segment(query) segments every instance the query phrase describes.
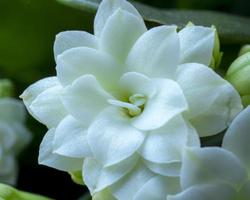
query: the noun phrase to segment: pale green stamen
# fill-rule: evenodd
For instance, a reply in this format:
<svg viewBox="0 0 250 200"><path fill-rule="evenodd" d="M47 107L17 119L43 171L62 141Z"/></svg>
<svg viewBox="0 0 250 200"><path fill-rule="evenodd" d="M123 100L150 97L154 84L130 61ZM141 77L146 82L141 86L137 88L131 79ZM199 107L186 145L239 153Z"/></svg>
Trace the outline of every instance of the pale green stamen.
<svg viewBox="0 0 250 200"><path fill-rule="evenodd" d="M146 99L144 95L140 94L135 94L129 97L129 102L130 102L135 105L139 107L144 105L146 103Z"/></svg>
<svg viewBox="0 0 250 200"><path fill-rule="evenodd" d="M125 102L117 100L111 99L108 100L108 102L112 105L123 108L127 109L130 116L134 116L132 117L139 115L142 111L143 107L146 102L146 99L144 95L139 94L135 94L129 97L129 102Z"/></svg>

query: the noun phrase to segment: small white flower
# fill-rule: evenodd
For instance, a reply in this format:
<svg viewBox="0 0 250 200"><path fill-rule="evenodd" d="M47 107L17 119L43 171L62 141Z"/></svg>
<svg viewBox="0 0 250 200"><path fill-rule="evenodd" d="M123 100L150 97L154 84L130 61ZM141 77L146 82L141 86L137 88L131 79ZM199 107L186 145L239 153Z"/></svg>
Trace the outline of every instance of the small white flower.
<svg viewBox="0 0 250 200"><path fill-rule="evenodd" d="M22 95L25 104L32 115L50 129L45 136L40 148L39 163L70 172L83 170L84 181L97 200L100 194L107 195L107 199L115 198L120 200L141 199L165 199L166 195L178 192L179 188L179 173L183 151L186 146L200 146L199 137L214 135L225 129L234 117L242 108L240 97L233 87L208 67L211 62L214 43L214 29L197 26L187 27L176 33L177 26L161 26L147 30L142 18L135 8L125 0L103 0L96 15L94 25L94 35L79 31L66 31L57 35L54 48L57 76L43 79L28 88ZM150 193L148 188L154 188Z"/></svg>
<svg viewBox="0 0 250 200"><path fill-rule="evenodd" d="M250 106L249 106L237 116L228 129L223 140L222 148L215 147L203 148L194 148L187 151L184 157L181 173L181 184L183 192L174 196L168 196L168 200L222 200L250 200L250 158L249 154L250 150Z"/></svg>
<svg viewBox="0 0 250 200"><path fill-rule="evenodd" d="M30 134L24 125L25 115L26 117L25 109L23 105L20 101L14 99L8 98L0 98L0 182L2 183L15 184L17 176L17 169L16 156L24 147L29 142L30 138Z"/></svg>

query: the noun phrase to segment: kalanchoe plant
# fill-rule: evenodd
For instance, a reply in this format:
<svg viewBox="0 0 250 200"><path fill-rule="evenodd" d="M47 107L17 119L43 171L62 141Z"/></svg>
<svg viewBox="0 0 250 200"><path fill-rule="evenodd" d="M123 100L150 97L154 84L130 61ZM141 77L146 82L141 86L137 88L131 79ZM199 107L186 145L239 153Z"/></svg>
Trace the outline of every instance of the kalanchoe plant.
<svg viewBox="0 0 250 200"><path fill-rule="evenodd" d="M7 96L13 93L13 87L10 81L5 79L0 81L0 183L16 184L18 166L17 168L16 157L20 152L27 144L30 140L31 136L24 123L25 122L26 114L25 108L21 101L15 99Z"/></svg>
<svg viewBox="0 0 250 200"><path fill-rule="evenodd" d="M240 112L242 108L240 96L230 83L225 80L208 67L212 61L214 49L219 47L215 43L215 29L199 26L188 26L177 32L177 26L160 26L147 30L143 20L139 13L131 4L124 0L104 0L100 5L94 21L94 35L80 31L68 31L58 34L54 46L54 51L56 63L56 76L43 79L27 88L21 96L29 112L49 129L41 143L39 155L39 163L69 172L75 179L80 170L85 183L89 189L95 200L110 200L114 199L123 200L139 200L166 199L167 194L175 194L181 191L179 179L182 160L183 155L188 147L200 147L199 137L212 136L226 129L235 116Z"/></svg>
<svg viewBox="0 0 250 200"><path fill-rule="evenodd" d="M167 200L222 200L250 200L250 159L249 155L250 149L249 143L250 139L250 106L249 106L237 116L228 129L223 140L222 148L217 147L201 148L193 148L187 150L184 156L181 174L181 184L183 192L174 196L169 196Z"/></svg>

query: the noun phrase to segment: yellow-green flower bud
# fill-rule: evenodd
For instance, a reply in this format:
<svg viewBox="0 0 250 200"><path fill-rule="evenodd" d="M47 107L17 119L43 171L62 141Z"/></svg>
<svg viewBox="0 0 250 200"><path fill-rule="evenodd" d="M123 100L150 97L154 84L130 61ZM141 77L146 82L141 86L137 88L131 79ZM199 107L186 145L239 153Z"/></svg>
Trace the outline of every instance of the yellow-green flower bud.
<svg viewBox="0 0 250 200"><path fill-rule="evenodd" d="M81 171L77 171L75 172L71 172L69 173L71 177L71 178L75 183L80 185L84 185L82 174L82 172Z"/></svg>
<svg viewBox="0 0 250 200"><path fill-rule="evenodd" d="M7 79L0 79L0 97L9 97L13 96L14 92L14 87L12 83L12 82Z"/></svg>
<svg viewBox="0 0 250 200"><path fill-rule="evenodd" d="M226 76L225 78L235 87L242 97L243 105L246 106L250 104L250 52L249 52L247 53L246 53L237 58L230 66L226 74Z"/></svg>
<svg viewBox="0 0 250 200"><path fill-rule="evenodd" d="M215 26L210 27L215 30L214 46L213 50L213 54L212 59L210 65L210 67L214 69L218 68L221 62L222 56L223 56L223 52L220 52L220 45L219 36Z"/></svg>
<svg viewBox="0 0 250 200"><path fill-rule="evenodd" d="M0 183L0 199L9 200L52 200L52 199L38 195L25 192L21 191L18 190L10 186L3 184Z"/></svg>
<svg viewBox="0 0 250 200"><path fill-rule="evenodd" d="M239 52L239 56L240 56L248 52L250 52L250 45L249 44L247 45L242 46L242 47Z"/></svg>

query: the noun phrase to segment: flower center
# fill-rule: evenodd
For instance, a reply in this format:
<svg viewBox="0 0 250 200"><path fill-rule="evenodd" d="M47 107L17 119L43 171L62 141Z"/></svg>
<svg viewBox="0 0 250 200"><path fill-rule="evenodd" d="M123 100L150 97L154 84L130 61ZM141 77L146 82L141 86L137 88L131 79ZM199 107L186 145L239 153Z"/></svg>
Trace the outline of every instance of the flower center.
<svg viewBox="0 0 250 200"><path fill-rule="evenodd" d="M129 115L132 117L134 117L140 114L143 110L144 106L146 102L146 97L144 95L140 94L134 94L128 98L128 102L118 101L120 100L109 99L108 102L112 105L123 108L127 110Z"/></svg>

